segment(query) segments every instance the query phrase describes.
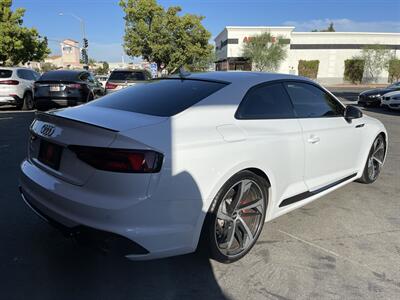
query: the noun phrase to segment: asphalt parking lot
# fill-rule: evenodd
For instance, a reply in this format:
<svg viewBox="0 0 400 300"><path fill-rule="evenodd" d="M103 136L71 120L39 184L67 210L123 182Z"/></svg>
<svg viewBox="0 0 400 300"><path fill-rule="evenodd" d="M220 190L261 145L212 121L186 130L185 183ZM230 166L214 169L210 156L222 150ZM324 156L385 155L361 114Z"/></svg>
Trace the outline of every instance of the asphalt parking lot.
<svg viewBox="0 0 400 300"><path fill-rule="evenodd" d="M11 112L6 108L0 108L0 225L0 299L224 299L400 299L400 113L376 109L364 109L364 113L380 119L387 128L390 140L387 161L378 181L371 185L352 183L304 207L266 224L257 244L245 258L231 265L223 265L196 254L145 262L132 262L116 256L103 254L90 249L80 247L70 240L65 239L30 211L21 200L17 188L17 182L19 165L26 153L27 129L33 117L33 112ZM350 101L354 100L355 91L336 90L337 95Z"/></svg>

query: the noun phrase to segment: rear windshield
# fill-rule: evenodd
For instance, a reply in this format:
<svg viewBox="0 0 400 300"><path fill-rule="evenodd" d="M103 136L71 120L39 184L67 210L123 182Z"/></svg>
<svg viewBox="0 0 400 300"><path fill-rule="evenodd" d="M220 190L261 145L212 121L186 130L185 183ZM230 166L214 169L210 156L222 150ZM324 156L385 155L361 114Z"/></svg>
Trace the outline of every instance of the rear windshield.
<svg viewBox="0 0 400 300"><path fill-rule="evenodd" d="M227 83L193 80L165 79L133 86L108 95L96 101L90 103L87 105L93 105L121 110L134 112L151 115L168 117L179 113L190 107L224 87Z"/></svg>
<svg viewBox="0 0 400 300"><path fill-rule="evenodd" d="M122 81L141 81L146 80L144 72L136 71L138 72L132 71L113 71L110 76L109 80Z"/></svg>
<svg viewBox="0 0 400 300"><path fill-rule="evenodd" d="M8 78L12 76L12 70L10 70L0 69L0 78Z"/></svg>
<svg viewBox="0 0 400 300"><path fill-rule="evenodd" d="M39 79L41 81L51 80L55 80L60 81L58 80L73 81L78 80L78 78L81 73L77 72L61 71L51 71L43 74Z"/></svg>

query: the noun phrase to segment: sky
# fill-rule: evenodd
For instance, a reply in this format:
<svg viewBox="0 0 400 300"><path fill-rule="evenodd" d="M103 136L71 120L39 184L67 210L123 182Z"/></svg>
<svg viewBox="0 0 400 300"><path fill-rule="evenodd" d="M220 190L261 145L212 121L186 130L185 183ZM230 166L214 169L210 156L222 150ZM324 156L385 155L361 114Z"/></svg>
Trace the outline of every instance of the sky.
<svg viewBox="0 0 400 300"><path fill-rule="evenodd" d="M334 23L335 31L400 32L400 0L158 0L158 3L165 7L178 5L182 7L182 13L198 14L204 16L203 24L211 33L214 38L226 26L277 26L284 25L296 26L295 31L308 31L326 28L330 22ZM124 54L122 45L124 32L124 14L118 4L119 0L13 0L13 8L22 7L26 9L24 25L37 28L41 35L48 37L50 47L55 55L60 53L58 40L70 38L80 41L82 37L79 21L68 14L75 14L85 20L87 36L89 41L89 56L97 60L106 60L110 62L118 62L122 60L122 55L126 61L132 60ZM59 12L63 12L64 16L59 16Z"/></svg>

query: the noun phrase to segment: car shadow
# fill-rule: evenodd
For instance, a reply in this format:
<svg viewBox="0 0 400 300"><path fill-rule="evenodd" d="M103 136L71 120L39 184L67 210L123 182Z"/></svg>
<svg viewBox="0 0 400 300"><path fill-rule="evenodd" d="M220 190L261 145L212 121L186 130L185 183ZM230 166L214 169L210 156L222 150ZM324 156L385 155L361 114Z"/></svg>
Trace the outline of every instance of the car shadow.
<svg viewBox="0 0 400 300"><path fill-rule="evenodd" d="M2 207L0 211L0 221L4 229L0 233L1 248L0 256L1 299L170 299L227 299L220 287L214 274L210 260L203 251L175 257L148 261L132 261L112 253L105 253L93 248L84 247L72 239L63 237L59 232L34 214L22 201L18 191L19 164L26 155L26 145L28 138L28 127L34 115L13 113L11 119L3 120L5 127L0 128L0 142L9 144L0 155L1 168L0 173L2 193L1 197ZM195 196L186 203L182 202L182 208L177 207L180 213L189 205L197 205L201 212L201 197L196 182L188 172L174 174L171 167L170 180L176 181L176 188L185 185L182 195L187 191L194 192ZM165 139L172 140L170 123L164 127L167 133ZM170 148L164 164L172 165ZM7 133L10 139L6 141L7 136L3 133Z"/></svg>
<svg viewBox="0 0 400 300"><path fill-rule="evenodd" d="M375 113L388 115L395 116L400 116L400 111L392 110L388 108L378 107L363 107L363 110L369 112L373 112Z"/></svg>
<svg viewBox="0 0 400 300"><path fill-rule="evenodd" d="M130 261L122 257L110 254L106 255L89 248L84 248L73 243L73 241L61 238L58 233L49 228L36 224L29 233L25 230L25 234L17 239L24 239L24 248L14 249L13 257L7 257L7 270L2 270L1 281L3 286L2 295L3 299L151 299L226 299L215 279L209 259L203 255L197 253L169 258L149 261ZM6 262L3 256L2 263Z"/></svg>

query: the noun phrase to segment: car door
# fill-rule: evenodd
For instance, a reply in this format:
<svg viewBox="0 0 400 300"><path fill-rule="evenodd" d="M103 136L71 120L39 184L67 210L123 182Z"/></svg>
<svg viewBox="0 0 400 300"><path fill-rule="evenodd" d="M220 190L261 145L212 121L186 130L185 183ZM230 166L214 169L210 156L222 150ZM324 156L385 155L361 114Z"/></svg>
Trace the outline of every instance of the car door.
<svg viewBox="0 0 400 300"><path fill-rule="evenodd" d="M303 130L303 137L305 148L305 170L304 177L307 185L311 191L334 183L354 175L357 171L361 147L363 124L362 118L349 122L344 119L344 113L345 107L330 94L321 88L311 83L294 81L292 82L286 82L285 86L293 104L296 113Z"/></svg>
<svg viewBox="0 0 400 300"><path fill-rule="evenodd" d="M31 77L29 71L24 69L18 69L17 72L17 76L19 77L20 81L19 88L21 93L25 93L27 91L32 91L33 89L33 83L34 83L31 79Z"/></svg>
<svg viewBox="0 0 400 300"><path fill-rule="evenodd" d="M273 174L273 188L274 200L273 204L277 210L281 202L285 199L307 191L307 187L304 182L304 143L300 124L295 115L292 104L281 82L274 82L259 85L250 89L242 101L235 116L237 120L237 125L245 131L247 137L245 153L250 158L257 157L261 168Z"/></svg>

